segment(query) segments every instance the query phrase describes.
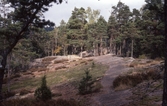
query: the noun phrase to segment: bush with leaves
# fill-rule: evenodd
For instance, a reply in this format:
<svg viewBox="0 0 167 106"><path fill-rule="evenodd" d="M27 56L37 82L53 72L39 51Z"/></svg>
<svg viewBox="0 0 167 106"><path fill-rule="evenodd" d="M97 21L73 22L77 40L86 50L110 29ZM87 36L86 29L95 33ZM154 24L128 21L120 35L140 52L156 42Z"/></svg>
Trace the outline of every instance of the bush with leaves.
<svg viewBox="0 0 167 106"><path fill-rule="evenodd" d="M35 94L34 95L36 98L37 99L45 101L51 99L52 98L52 94L49 88L47 87L46 82L46 77L45 75L42 79L42 82L40 87L35 90Z"/></svg>
<svg viewBox="0 0 167 106"><path fill-rule="evenodd" d="M86 70L85 73L85 75L82 79L79 84L79 89L78 87L79 93L79 94L83 95L86 94L91 93L93 88L94 81L92 80L92 76L90 74L88 70Z"/></svg>

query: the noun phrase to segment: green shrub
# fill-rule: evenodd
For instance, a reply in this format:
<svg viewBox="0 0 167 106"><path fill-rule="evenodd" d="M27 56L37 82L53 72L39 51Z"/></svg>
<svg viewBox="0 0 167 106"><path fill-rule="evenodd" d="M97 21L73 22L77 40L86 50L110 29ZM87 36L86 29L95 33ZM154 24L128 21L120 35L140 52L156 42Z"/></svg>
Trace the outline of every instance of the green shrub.
<svg viewBox="0 0 167 106"><path fill-rule="evenodd" d="M140 55L139 54L139 59L147 59L148 57L144 54Z"/></svg>
<svg viewBox="0 0 167 106"><path fill-rule="evenodd" d="M52 98L52 94L49 88L47 87L46 82L46 77L45 75L42 79L42 82L40 87L35 90L35 94L33 95L37 98L35 99L38 99L45 101L48 100Z"/></svg>
<svg viewBox="0 0 167 106"><path fill-rule="evenodd" d="M79 94L83 94L81 95L87 94L92 92L93 84L94 83L92 79L92 77L89 72L88 69L86 72L85 70L85 75L82 79L79 84L79 89L78 87L79 93Z"/></svg>

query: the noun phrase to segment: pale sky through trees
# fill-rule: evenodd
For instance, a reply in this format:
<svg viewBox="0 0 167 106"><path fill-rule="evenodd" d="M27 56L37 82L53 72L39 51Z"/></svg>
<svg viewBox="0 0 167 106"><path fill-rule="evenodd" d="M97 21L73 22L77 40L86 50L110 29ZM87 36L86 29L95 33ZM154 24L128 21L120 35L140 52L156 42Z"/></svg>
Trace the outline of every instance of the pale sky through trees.
<svg viewBox="0 0 167 106"><path fill-rule="evenodd" d="M69 18L71 15L71 14L75 7L79 8L81 7L85 7L83 8L87 9L87 7L91 7L91 9L98 10L96 9L100 10L101 15L104 16L105 20L108 21L108 19L112 10L111 11L111 7L117 5L117 4L119 0L118 0L65 0L69 2L67 3L63 2L62 4L58 5L54 4L50 9L49 7L49 11L46 13L45 14L46 19L48 19L56 24L57 27L60 23L60 22L62 19L66 21L64 22L67 22ZM134 8L139 9L145 4L145 0L120 0L122 2L129 6L131 10Z"/></svg>

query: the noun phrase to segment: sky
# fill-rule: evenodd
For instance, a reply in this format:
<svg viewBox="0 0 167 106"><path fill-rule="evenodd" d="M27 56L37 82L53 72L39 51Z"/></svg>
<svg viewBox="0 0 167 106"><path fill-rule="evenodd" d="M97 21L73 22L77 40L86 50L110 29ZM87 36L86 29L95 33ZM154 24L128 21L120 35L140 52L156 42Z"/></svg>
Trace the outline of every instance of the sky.
<svg viewBox="0 0 167 106"><path fill-rule="evenodd" d="M88 8L86 7L91 7L91 9L98 10L100 10L100 15L101 15L106 19L104 20L108 21L108 19L112 10L111 8L112 6L116 6L119 1L123 2L124 4L129 6L132 11L134 8L139 9L145 4L145 0L64 0L68 2L67 3L63 2L62 4L56 5L58 4L53 4L53 6L49 8L49 11L48 11L44 14L45 18L46 19L51 21L55 23L57 27L58 26L59 26L62 19L66 22L68 22L69 19L75 7L79 8L82 7L86 9Z"/></svg>

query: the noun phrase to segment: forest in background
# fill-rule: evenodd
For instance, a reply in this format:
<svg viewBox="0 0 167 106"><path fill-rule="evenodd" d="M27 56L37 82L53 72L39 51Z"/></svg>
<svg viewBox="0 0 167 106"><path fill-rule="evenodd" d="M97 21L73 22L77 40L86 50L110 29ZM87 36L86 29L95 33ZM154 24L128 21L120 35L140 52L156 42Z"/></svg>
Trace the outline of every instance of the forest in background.
<svg viewBox="0 0 167 106"><path fill-rule="evenodd" d="M86 51L93 56L103 55L107 53L112 53L118 56L128 57L143 58L164 58L164 51L165 47L164 40L165 39L164 32L165 27L164 22L164 2L160 0L156 0L154 1L150 0L146 0L146 4L142 6L140 10L134 9L131 11L127 5L121 2L116 5L111 7L112 12L107 22L101 14L99 10L94 10L89 7L86 9L82 8L74 8L74 9L67 23L62 19L59 26L55 27L51 25L44 28L39 28L33 27L29 28L29 32L20 40L9 55L8 58L8 67L16 71L19 70L24 70L28 69L28 64L36 58L40 58L45 56L66 55L72 55L74 54L79 55L81 52ZM5 18L9 7L1 4L1 14L1 21L8 22ZM5 39L1 35L0 44L0 48L2 49L7 46L10 39ZM13 33L12 30L8 30L8 33ZM19 30L19 23L17 26ZM4 22L0 25L3 26ZM39 15L42 16L42 14Z"/></svg>

